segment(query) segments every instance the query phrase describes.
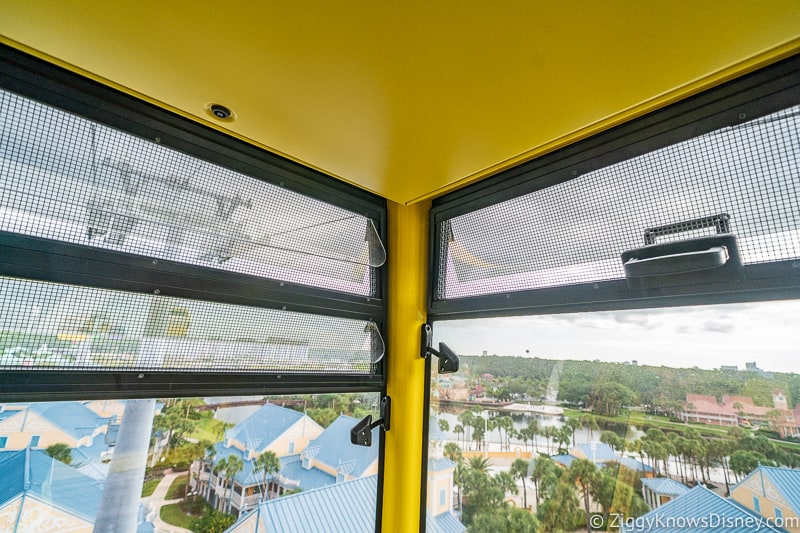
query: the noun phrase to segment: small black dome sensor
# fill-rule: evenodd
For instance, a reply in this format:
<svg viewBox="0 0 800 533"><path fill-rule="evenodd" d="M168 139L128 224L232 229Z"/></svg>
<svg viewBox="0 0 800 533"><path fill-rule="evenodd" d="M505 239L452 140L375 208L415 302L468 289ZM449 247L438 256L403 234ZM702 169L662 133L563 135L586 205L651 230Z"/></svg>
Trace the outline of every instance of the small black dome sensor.
<svg viewBox="0 0 800 533"><path fill-rule="evenodd" d="M217 118L222 120L226 120L231 118L233 114L231 110L225 106L218 104L211 104L210 109L211 113Z"/></svg>

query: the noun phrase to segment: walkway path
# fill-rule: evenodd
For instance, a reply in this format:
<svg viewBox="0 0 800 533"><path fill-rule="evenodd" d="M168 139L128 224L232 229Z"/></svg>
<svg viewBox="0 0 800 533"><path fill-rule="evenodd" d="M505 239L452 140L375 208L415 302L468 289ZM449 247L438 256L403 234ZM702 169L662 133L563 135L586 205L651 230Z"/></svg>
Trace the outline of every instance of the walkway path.
<svg viewBox="0 0 800 533"><path fill-rule="evenodd" d="M174 503L178 503L181 499L166 500L166 495L169 488L177 477L182 475L186 476L186 472L180 473L172 473L166 474L159 483L151 496L141 499L151 510L155 512L155 518L153 522L155 527L155 533L192 533L190 530L163 522L160 517L160 510L162 506Z"/></svg>

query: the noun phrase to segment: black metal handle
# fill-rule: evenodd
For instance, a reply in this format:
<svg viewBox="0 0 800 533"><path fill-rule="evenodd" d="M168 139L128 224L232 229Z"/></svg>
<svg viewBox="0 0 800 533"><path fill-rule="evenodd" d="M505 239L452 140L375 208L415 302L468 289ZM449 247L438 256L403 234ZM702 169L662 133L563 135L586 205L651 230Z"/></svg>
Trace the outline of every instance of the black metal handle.
<svg viewBox="0 0 800 533"><path fill-rule="evenodd" d="M652 257L643 259L631 258L624 263L625 277L642 277L697 272L722 267L727 263L729 256L727 248L723 246L715 246L707 249Z"/></svg>
<svg viewBox="0 0 800 533"><path fill-rule="evenodd" d="M711 227L716 227L716 234L721 234L730 233L730 217L726 212L714 215L670 224L646 229L644 235L644 240L646 245L655 244L655 239L660 236L678 233Z"/></svg>

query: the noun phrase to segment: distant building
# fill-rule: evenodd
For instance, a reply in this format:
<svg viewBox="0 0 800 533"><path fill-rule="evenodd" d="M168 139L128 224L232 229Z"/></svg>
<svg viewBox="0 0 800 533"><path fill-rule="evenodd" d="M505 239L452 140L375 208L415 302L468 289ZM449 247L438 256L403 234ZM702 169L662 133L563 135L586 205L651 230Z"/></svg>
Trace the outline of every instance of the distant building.
<svg viewBox="0 0 800 533"><path fill-rule="evenodd" d="M758 368L756 362L747 362L749 363L745 363L745 369L746 371L757 372L761 372L761 369Z"/></svg>
<svg viewBox="0 0 800 533"><path fill-rule="evenodd" d="M715 397L709 395L687 394L682 411L678 416L685 422L690 422L721 426L768 427L777 432L781 437L796 434L798 430L797 408L793 410L788 410L788 401L782 391L776 390L772 393L773 407L756 406L751 397L734 395L724 395L721 402L717 401Z"/></svg>
<svg viewBox="0 0 800 533"><path fill-rule="evenodd" d="M738 366L736 365L723 365L719 367L721 371L728 371L737 372L738 370Z"/></svg>
<svg viewBox="0 0 800 533"><path fill-rule="evenodd" d="M669 478L646 478L642 480L642 495L645 502L652 510L656 509L679 496L689 491L689 487Z"/></svg>

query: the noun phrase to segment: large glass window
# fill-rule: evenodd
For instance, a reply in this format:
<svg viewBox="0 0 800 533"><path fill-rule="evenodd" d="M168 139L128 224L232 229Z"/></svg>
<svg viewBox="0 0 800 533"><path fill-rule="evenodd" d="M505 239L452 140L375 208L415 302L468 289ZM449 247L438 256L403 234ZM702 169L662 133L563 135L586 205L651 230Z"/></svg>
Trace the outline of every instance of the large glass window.
<svg viewBox="0 0 800 533"><path fill-rule="evenodd" d="M108 531L145 532L187 529L198 532L291 531L314 530L364 532L378 524L381 429L372 428L372 447L351 445L351 430L368 414L377 418L385 387L383 274L386 201L110 90L2 46L3 73L0 95L0 530L18 532Z"/></svg>
<svg viewBox="0 0 800 533"><path fill-rule="evenodd" d="M0 442L7 443L0 452L0 528L4 531L28 531L47 532L110 530L141 532L185 528L194 531L291 531L316 530L363 532L375 528L380 432L374 428L372 448L350 445L349 432L362 416L377 415L378 393L125 400L100 399L76 401L0 403ZM340 465L349 465L345 474Z"/></svg>
<svg viewBox="0 0 800 533"><path fill-rule="evenodd" d="M429 313L435 339L461 355L458 374L430 374L427 530L446 530L444 523L456 519L470 531L646 530L648 524L667 522L669 530L682 530L724 510L727 518L765 524L767 518L751 514L753 494L765 495L758 481L769 478L771 494L796 494L793 483L800 483L800 368L796 361L795 324L800 316L800 120L800 65L795 58L433 201ZM438 509L430 499L443 486L453 491L452 504Z"/></svg>
<svg viewBox="0 0 800 533"><path fill-rule="evenodd" d="M444 485L453 495L451 507L428 507L429 524L446 512L469 528L500 527L512 518L546 530L578 530L586 524L584 505L588 502L593 528L605 530L609 515L632 519L701 484L723 499L758 466L777 466L800 480L800 430L800 363L796 357L795 325L800 318L800 300L789 301L447 321L433 324L435 342L443 341L460 355L460 371L454 375L431 372L428 480L448 470ZM648 493L649 482L673 483ZM587 479L585 495L578 480Z"/></svg>

